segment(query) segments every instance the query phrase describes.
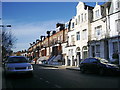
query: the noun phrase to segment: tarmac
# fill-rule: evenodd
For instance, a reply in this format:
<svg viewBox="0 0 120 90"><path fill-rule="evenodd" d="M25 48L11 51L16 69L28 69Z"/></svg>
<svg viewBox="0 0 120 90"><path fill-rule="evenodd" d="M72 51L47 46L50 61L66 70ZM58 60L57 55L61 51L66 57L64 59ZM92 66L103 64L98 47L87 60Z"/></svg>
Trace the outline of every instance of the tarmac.
<svg viewBox="0 0 120 90"><path fill-rule="evenodd" d="M63 69L73 70L80 71L80 68L76 66L71 66L59 65L55 65L43 64L37 64L44 67L52 67L56 68Z"/></svg>

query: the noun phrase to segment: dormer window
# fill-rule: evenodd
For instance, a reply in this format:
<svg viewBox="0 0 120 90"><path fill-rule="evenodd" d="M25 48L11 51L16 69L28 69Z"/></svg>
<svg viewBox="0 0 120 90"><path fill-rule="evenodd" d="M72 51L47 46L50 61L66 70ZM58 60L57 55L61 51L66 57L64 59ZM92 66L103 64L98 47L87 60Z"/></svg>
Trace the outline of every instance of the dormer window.
<svg viewBox="0 0 120 90"><path fill-rule="evenodd" d="M100 16L99 9L95 11L95 17L98 18Z"/></svg>

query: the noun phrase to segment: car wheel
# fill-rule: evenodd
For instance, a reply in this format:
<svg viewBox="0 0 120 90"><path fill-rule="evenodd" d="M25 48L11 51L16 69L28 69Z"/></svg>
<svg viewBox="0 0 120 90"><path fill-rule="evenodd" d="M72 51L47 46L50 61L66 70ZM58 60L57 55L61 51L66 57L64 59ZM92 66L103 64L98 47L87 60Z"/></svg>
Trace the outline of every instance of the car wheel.
<svg viewBox="0 0 120 90"><path fill-rule="evenodd" d="M81 73L85 73L85 72L84 68L80 68Z"/></svg>
<svg viewBox="0 0 120 90"><path fill-rule="evenodd" d="M104 75L105 74L105 70L104 69L100 69L99 72L100 75Z"/></svg>

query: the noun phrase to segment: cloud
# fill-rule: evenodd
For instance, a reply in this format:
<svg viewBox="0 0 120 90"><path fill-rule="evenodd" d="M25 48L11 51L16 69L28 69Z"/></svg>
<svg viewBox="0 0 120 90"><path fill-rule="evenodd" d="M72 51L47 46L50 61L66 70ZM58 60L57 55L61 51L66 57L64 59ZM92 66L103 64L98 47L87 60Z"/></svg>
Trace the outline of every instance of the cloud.
<svg viewBox="0 0 120 90"><path fill-rule="evenodd" d="M11 25L12 23L12 29L11 27L12 32L18 40L17 39L17 43L15 45L16 48L12 49L15 51L23 50L24 49L28 49L29 47L29 43L31 43L35 41L36 39L40 39L41 34L42 35L46 35L46 31L49 30L55 30L56 28L56 23L60 22L62 23L66 23L62 20L53 20L49 21L37 22L21 23L17 23L12 21Z"/></svg>

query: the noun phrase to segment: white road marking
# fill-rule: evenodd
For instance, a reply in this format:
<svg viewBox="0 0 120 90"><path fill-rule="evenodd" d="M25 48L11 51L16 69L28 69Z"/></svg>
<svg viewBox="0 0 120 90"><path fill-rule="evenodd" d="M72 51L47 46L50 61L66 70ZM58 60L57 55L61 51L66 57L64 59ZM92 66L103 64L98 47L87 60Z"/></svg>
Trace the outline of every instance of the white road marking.
<svg viewBox="0 0 120 90"><path fill-rule="evenodd" d="M57 85L54 86L57 88L63 88L61 86Z"/></svg>
<svg viewBox="0 0 120 90"><path fill-rule="evenodd" d="M47 67L42 68L45 69L57 69L59 68Z"/></svg>
<svg viewBox="0 0 120 90"><path fill-rule="evenodd" d="M45 81L47 83L51 83L49 81Z"/></svg>
<svg viewBox="0 0 120 90"><path fill-rule="evenodd" d="M44 78L39 78L42 80Z"/></svg>

